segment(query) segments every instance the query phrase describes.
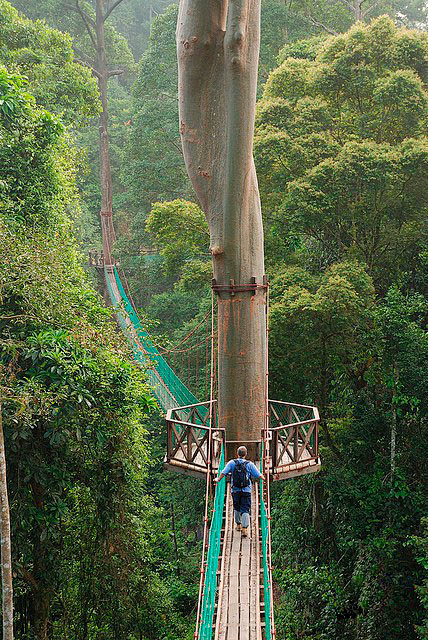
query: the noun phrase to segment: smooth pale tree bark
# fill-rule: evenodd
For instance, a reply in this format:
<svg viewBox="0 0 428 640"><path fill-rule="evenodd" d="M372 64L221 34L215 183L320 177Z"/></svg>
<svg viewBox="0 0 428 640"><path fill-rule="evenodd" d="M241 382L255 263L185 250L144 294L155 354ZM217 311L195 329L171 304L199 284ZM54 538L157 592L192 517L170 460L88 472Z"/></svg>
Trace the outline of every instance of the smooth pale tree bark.
<svg viewBox="0 0 428 640"><path fill-rule="evenodd" d="M8 496L5 449L1 405L0 403L0 491L1 521L0 525L1 531L1 568L2 590L2 609L3 631L3 640L13 640L14 636L13 625L13 589L12 570L11 547L10 520L10 514Z"/></svg>
<svg viewBox="0 0 428 640"><path fill-rule="evenodd" d="M253 156L253 141L260 32L260 0L181 0L177 28L177 46L179 69L179 103L180 131L187 170L209 224L214 277L218 286L258 284L255 291L237 291L235 295L226 290L218 294L218 327L219 337L218 400L219 426L226 428L228 441L250 442L260 439L265 416L266 308L265 301L263 232L259 194ZM234 453L235 443L229 449L229 455Z"/></svg>

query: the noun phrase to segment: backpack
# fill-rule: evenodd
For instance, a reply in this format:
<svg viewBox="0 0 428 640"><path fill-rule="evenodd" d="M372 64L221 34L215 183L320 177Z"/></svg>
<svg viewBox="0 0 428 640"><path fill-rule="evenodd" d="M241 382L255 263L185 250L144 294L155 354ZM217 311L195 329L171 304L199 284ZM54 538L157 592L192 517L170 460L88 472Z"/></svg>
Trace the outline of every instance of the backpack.
<svg viewBox="0 0 428 640"><path fill-rule="evenodd" d="M249 486L250 482L249 475L247 471L247 461L235 460L235 463L232 475L232 482L233 488L237 488L241 489Z"/></svg>

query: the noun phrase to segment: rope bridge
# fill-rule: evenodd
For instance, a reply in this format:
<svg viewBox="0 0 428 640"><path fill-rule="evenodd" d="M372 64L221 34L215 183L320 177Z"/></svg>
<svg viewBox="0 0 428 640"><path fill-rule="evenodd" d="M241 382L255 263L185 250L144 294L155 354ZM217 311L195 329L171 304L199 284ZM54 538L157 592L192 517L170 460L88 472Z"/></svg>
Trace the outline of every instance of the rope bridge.
<svg viewBox="0 0 428 640"><path fill-rule="evenodd" d="M161 407L165 410L182 405L194 404L198 402L196 397L178 377L161 354L147 332L142 326L137 314L132 305L125 291L116 266L107 264L104 268L105 278L113 307L119 324L130 343L134 356L138 363L145 367L150 385Z"/></svg>
<svg viewBox="0 0 428 640"><path fill-rule="evenodd" d="M231 494L224 479L218 483L212 497L213 478L225 464L225 431L218 428L214 385L216 377L214 313L211 309L211 329L206 317L179 343L179 349L162 350L156 346L141 322L121 280L117 267L113 265L104 265L105 280L118 323L130 343L136 361L145 368L150 386L161 407L166 413L168 435L165 468L204 478L206 483L204 535L195 640L275 640L272 580L270 518L270 480L291 477L318 470L320 465L318 453L318 428L319 416L316 407L278 402L269 400L265 426L261 434L259 467L267 479L254 484L252 488L252 511L250 535L244 539L234 526ZM189 389L190 371L190 349L184 345L189 336L196 335L205 322L210 330L210 350L207 337L196 345L205 355L205 396L210 388L210 401L198 402L196 395ZM187 354L187 386L170 365L180 354ZM181 374L186 373L186 361L182 359ZM195 388L203 390L196 373ZM200 360L198 354L195 365L198 371ZM208 350L211 355L208 369Z"/></svg>

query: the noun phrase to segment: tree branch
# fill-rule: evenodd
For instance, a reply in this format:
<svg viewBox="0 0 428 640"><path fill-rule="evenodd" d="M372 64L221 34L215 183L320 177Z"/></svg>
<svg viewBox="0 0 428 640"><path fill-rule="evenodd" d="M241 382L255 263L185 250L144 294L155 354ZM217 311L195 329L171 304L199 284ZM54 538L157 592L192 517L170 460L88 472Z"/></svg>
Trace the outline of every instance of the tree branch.
<svg viewBox="0 0 428 640"><path fill-rule="evenodd" d="M109 8L106 13L103 17L103 21L105 22L114 10L123 0L115 0L111 6Z"/></svg>
<svg viewBox="0 0 428 640"><path fill-rule="evenodd" d="M84 23L86 29L90 37L92 43L95 49L97 48L96 40L92 29L95 29L96 27L95 21L82 9L79 3L79 0L76 0L75 5L66 5L70 8L78 13L81 17Z"/></svg>
<svg viewBox="0 0 428 640"><path fill-rule="evenodd" d="M115 69L117 70L112 70L108 72L108 77L116 76L121 75L126 71L122 69Z"/></svg>
<svg viewBox="0 0 428 640"><path fill-rule="evenodd" d="M4 316L0 316L0 320L4 320L23 319L37 319L37 317L26 314L20 314L18 315Z"/></svg>
<svg viewBox="0 0 428 640"><path fill-rule="evenodd" d="M32 588L36 591L40 588L38 583L32 574L24 567L18 563L15 563L15 566L17 569L21 574L25 581L32 586Z"/></svg>
<svg viewBox="0 0 428 640"><path fill-rule="evenodd" d="M99 79L100 75L93 65L93 62L90 57L73 44L73 50L76 56L75 58L75 62L90 69L93 74Z"/></svg>
<svg viewBox="0 0 428 640"><path fill-rule="evenodd" d="M380 4L380 0L377 0L361 14L363 19L373 10ZM360 8L365 1L365 0L363 0L360 5Z"/></svg>
<svg viewBox="0 0 428 640"><path fill-rule="evenodd" d="M100 79L101 78L101 74L91 65L86 63L85 61L78 58L75 58L75 62L82 65L83 66L87 67L94 75L97 79Z"/></svg>
<svg viewBox="0 0 428 640"><path fill-rule="evenodd" d="M337 36L338 32L320 22L310 15L305 16L313 25L321 28L329 34L332 35Z"/></svg>

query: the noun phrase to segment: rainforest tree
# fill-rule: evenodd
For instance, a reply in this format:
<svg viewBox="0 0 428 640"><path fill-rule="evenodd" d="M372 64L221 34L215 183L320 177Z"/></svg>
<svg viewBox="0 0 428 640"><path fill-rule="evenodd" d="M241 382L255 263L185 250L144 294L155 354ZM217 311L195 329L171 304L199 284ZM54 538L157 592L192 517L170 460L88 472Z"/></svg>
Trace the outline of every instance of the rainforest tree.
<svg viewBox="0 0 428 640"><path fill-rule="evenodd" d="M177 45L179 68L179 108L180 130L187 169L210 229L214 277L223 290L218 297L219 346L219 375L218 401L220 426L227 429L227 438L236 441L258 440L264 423L266 338L265 328L264 253L260 201L252 152L259 49L260 2L193 2L185 0L180 6L177 30ZM252 292L239 289L253 282L257 285ZM234 283L239 287L235 297L230 288Z"/></svg>

